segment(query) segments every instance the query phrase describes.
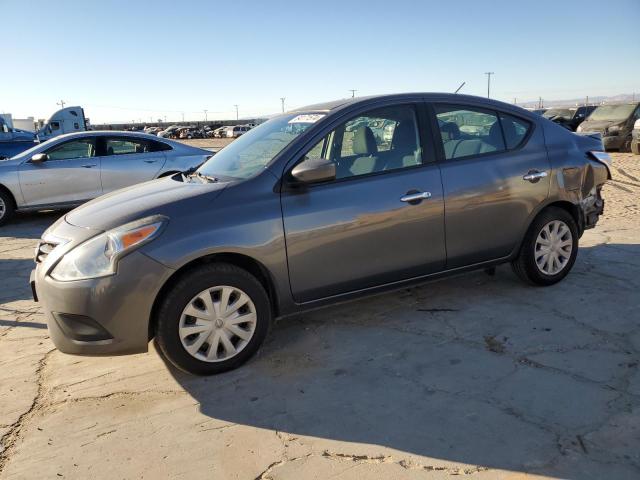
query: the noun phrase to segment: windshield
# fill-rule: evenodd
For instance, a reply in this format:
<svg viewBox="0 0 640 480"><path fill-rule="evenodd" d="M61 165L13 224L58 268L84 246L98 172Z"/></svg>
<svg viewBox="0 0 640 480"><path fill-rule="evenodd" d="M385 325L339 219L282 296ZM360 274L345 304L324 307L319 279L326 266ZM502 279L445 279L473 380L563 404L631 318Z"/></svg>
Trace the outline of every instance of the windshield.
<svg viewBox="0 0 640 480"><path fill-rule="evenodd" d="M606 105L600 106L593 111L588 120L594 120L598 121L602 120L609 121L621 121L627 119L635 109L636 105L632 104L625 104L621 105Z"/></svg>
<svg viewBox="0 0 640 480"><path fill-rule="evenodd" d="M571 119L575 111L571 109L554 108L546 111L543 115L546 118L560 117L562 118Z"/></svg>
<svg viewBox="0 0 640 480"><path fill-rule="evenodd" d="M313 114L289 114L276 117L249 131L224 148L199 168L198 172L213 177L224 176L245 179L250 177L266 167L272 159L294 140L325 115L312 113Z"/></svg>

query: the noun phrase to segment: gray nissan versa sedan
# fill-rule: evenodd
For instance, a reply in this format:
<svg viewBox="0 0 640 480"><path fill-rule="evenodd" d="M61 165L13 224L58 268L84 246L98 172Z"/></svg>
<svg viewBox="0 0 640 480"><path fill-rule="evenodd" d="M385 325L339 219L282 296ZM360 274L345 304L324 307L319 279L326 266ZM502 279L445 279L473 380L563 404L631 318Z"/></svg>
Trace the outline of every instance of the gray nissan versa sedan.
<svg viewBox="0 0 640 480"><path fill-rule="evenodd" d="M103 355L145 352L152 337L166 357L179 368L195 374L213 374L239 366L258 350L274 318L365 294L404 286L444 275L510 262L518 276L535 285L550 285L564 279L574 264L582 231L595 225L604 207L600 189L610 176L608 157L598 136L579 136L546 119L512 105L476 97L448 94L404 94L351 99L311 106L277 116L240 137L191 174L178 174L113 192L75 209L46 230L38 247L32 281L34 296L42 302L53 342L63 353Z"/></svg>

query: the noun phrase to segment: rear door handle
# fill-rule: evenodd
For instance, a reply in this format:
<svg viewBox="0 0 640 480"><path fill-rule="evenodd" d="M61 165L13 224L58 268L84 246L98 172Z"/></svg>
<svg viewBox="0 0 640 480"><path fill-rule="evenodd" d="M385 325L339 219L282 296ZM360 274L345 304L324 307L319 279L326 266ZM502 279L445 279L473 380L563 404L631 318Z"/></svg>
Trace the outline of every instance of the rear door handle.
<svg viewBox="0 0 640 480"><path fill-rule="evenodd" d="M157 160L144 160L145 163L150 163L148 164L155 163L157 162Z"/></svg>
<svg viewBox="0 0 640 480"><path fill-rule="evenodd" d="M429 192L417 192L413 193L408 193L399 199L403 202L414 203L418 203L423 200L431 197L431 193Z"/></svg>
<svg viewBox="0 0 640 480"><path fill-rule="evenodd" d="M98 165L96 164L86 164L81 166L83 167L81 168L92 168Z"/></svg>
<svg viewBox="0 0 640 480"><path fill-rule="evenodd" d="M544 171L530 170L527 174L523 176L523 179L532 183L536 183L537 182L542 178L546 177L548 172Z"/></svg>

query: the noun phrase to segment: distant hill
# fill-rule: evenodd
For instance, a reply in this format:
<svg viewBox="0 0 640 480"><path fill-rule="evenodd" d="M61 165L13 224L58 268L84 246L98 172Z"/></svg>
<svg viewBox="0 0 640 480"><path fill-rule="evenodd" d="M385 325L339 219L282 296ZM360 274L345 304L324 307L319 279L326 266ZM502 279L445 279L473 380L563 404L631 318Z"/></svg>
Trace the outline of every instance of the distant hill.
<svg viewBox="0 0 640 480"><path fill-rule="evenodd" d="M605 103L627 103L636 101L640 101L640 94L621 94L613 96L589 96L588 101L590 105L597 105ZM587 100L587 97L579 98L561 100L543 100L543 105L545 108L552 107L571 106L584 105ZM518 102L518 106L529 108L538 108L538 100L532 100L534 101Z"/></svg>

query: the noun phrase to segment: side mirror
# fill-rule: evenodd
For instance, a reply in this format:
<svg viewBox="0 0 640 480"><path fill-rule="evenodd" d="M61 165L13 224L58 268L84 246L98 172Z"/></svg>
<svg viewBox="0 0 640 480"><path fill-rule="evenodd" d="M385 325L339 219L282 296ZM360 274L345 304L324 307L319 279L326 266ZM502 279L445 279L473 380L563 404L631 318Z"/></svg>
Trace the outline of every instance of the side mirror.
<svg viewBox="0 0 640 480"><path fill-rule="evenodd" d="M291 172L292 177L298 181L304 183L316 183L333 180L336 178L336 168L334 163L326 159L320 158L307 158L293 168Z"/></svg>
<svg viewBox="0 0 640 480"><path fill-rule="evenodd" d="M48 155L44 153L38 153L40 154L36 154L31 157L31 162L37 164L44 162L48 160Z"/></svg>

